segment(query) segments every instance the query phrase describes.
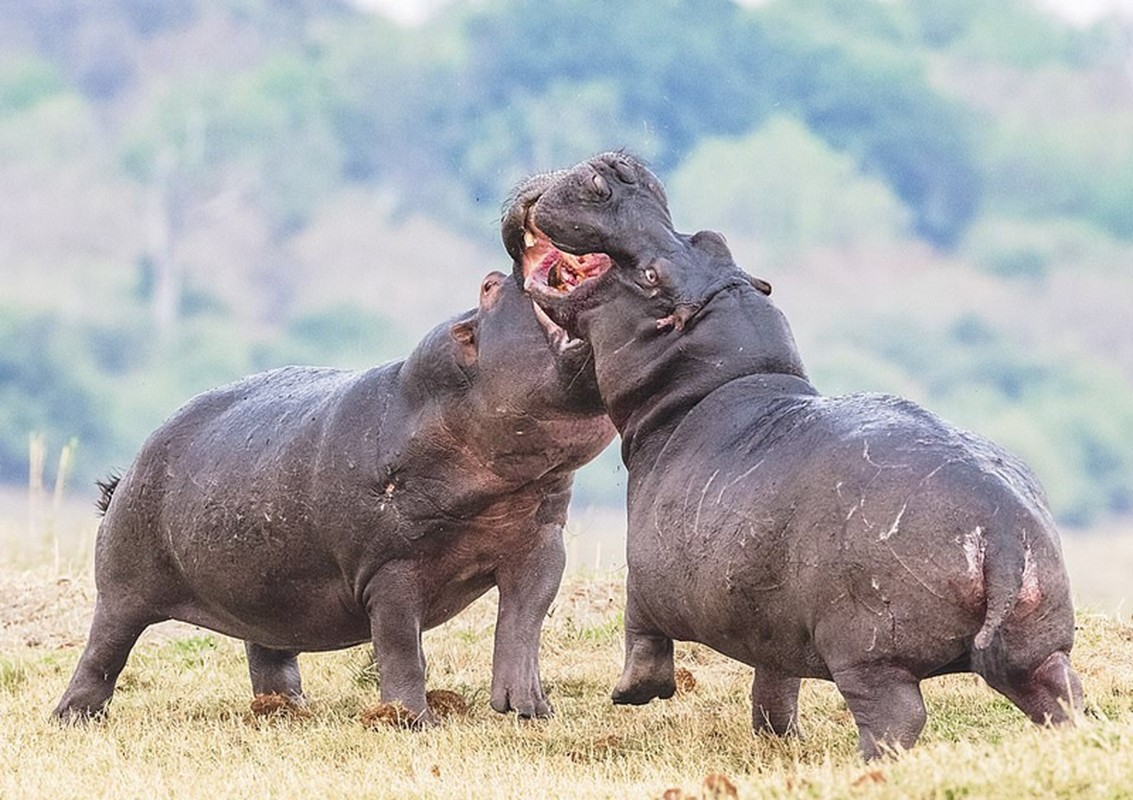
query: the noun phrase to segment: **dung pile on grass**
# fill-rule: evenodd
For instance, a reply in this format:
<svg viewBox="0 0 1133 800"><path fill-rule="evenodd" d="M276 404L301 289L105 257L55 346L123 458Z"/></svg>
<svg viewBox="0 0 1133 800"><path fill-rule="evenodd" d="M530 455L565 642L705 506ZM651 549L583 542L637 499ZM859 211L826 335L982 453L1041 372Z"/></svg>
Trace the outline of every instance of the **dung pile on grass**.
<svg viewBox="0 0 1133 800"><path fill-rule="evenodd" d="M287 719L291 720L308 718L312 715L307 709L297 703L291 698L282 694L273 693L269 694L256 694L250 705L252 717L272 719Z"/></svg>
<svg viewBox="0 0 1133 800"><path fill-rule="evenodd" d="M390 726L395 727L413 727L419 718L398 702L392 703L379 703L362 710L359 719L366 728L373 729ZM428 707L439 720L465 716L470 712L467 700L459 693L449 690L430 690L425 694Z"/></svg>

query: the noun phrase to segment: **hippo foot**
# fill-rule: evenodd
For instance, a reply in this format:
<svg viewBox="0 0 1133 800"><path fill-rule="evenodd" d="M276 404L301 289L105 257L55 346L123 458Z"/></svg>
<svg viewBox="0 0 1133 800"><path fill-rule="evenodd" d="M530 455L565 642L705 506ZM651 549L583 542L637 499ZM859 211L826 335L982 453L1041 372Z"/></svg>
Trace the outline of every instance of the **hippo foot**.
<svg viewBox="0 0 1133 800"><path fill-rule="evenodd" d="M859 752L865 760L870 761L885 756L896 754L913 746L926 722L926 712L917 677L899 665L867 664L833 672L833 678L859 728Z"/></svg>
<svg viewBox="0 0 1133 800"><path fill-rule="evenodd" d="M625 684L621 681L616 685L612 693L612 699L614 704L643 705L655 698L665 700L670 698L674 695L676 690L675 681L671 679L666 682L665 680L640 682L632 684Z"/></svg>
<svg viewBox="0 0 1133 800"><path fill-rule="evenodd" d="M52 718L61 725L72 726L84 726L89 723L103 721L106 716L106 705L91 706L83 705L65 705L61 703L52 713Z"/></svg>
<svg viewBox="0 0 1133 800"><path fill-rule="evenodd" d="M512 689L503 688L498 690L493 688L490 704L493 709L500 713L516 712L517 716L524 719L541 718L548 718L554 715L553 706L541 691L519 691Z"/></svg>
<svg viewBox="0 0 1133 800"><path fill-rule="evenodd" d="M666 637L631 633L627 631L627 657L624 669L612 693L612 699L615 704L643 705L655 698L668 699L674 695L676 690L672 640Z"/></svg>
<svg viewBox="0 0 1133 800"><path fill-rule="evenodd" d="M491 683L490 706L499 713L515 712L521 718L546 718L554 715L553 708L542 688L536 658L509 658L497 655Z"/></svg>

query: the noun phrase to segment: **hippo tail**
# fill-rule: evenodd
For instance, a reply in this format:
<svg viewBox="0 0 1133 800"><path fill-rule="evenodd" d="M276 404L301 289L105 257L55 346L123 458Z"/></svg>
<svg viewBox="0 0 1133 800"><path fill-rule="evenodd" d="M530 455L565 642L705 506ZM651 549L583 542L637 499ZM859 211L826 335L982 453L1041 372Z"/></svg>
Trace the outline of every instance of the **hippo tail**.
<svg viewBox="0 0 1133 800"><path fill-rule="evenodd" d="M96 502L96 507L100 515L105 515L109 507L114 492L121 480L121 476L112 473L105 481L100 480L96 480L96 484L100 491L100 496Z"/></svg>
<svg viewBox="0 0 1133 800"><path fill-rule="evenodd" d="M1016 608L1023 588L1027 559L1026 529L1011 525L1005 529L1001 529L998 536L989 536L984 549L983 568L984 592L986 600L986 610L983 624L973 640L976 651L985 651L991 644L1000 627Z"/></svg>

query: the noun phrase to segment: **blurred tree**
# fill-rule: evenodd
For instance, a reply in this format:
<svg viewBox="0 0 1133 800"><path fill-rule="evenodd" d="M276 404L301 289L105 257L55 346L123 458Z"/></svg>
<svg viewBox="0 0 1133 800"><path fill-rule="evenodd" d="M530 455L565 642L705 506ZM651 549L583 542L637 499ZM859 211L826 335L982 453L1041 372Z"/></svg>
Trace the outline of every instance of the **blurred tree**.
<svg viewBox="0 0 1133 800"><path fill-rule="evenodd" d="M864 42L846 45L816 36L790 14L788 6L778 2L763 16L763 24L774 30L776 59L764 72L772 76L778 97L819 135L835 147L851 153L863 171L880 175L913 211L913 231L939 247L953 247L979 209L983 188L974 146L976 118L969 110L937 93L925 78L923 62L912 52L894 47L868 47Z"/></svg>
<svg viewBox="0 0 1133 800"><path fill-rule="evenodd" d="M736 139L703 138L667 183L675 217L693 228L713 228L731 234L753 235L778 258L817 246L844 245L860 241L895 241L907 233L908 211L883 182L859 174L852 158L832 149L795 119L777 115L752 134Z"/></svg>
<svg viewBox="0 0 1133 800"><path fill-rule="evenodd" d="M672 167L702 134L739 134L758 122L772 105L770 87L743 61L743 53L759 49L766 39L759 27L745 23L741 10L728 0L695 3L684 0L630 0L614 9L600 0L536 2L532 0L513 0L491 6L467 19L469 81L484 104L505 107L514 97L543 95L552 84L596 82L620 88L621 116L632 128L646 131L657 140L657 166L661 169ZM560 107L557 120L570 119L573 111L569 104Z"/></svg>
<svg viewBox="0 0 1133 800"><path fill-rule="evenodd" d="M999 117L986 146L986 170L992 190L988 200L998 212L1026 218L1082 216L1105 231L1128 240L1133 236L1133 112L1117 113L1101 111L1066 115L1046 113L1039 110L1019 109Z"/></svg>
<svg viewBox="0 0 1133 800"><path fill-rule="evenodd" d="M413 345L387 318L349 304L301 315L290 322L282 336L253 350L253 365L259 370L294 364L305 365L327 365L344 368L364 369L406 356Z"/></svg>
<svg viewBox="0 0 1133 800"><path fill-rule="evenodd" d="M1083 30L1064 24L1033 0L1000 0L990 3L979 0L934 0L930 2L902 0L899 4L917 29L923 42L932 48L952 50L959 58L997 62L1030 69L1055 62L1078 64L1090 62L1097 50L1097 30Z"/></svg>
<svg viewBox="0 0 1133 800"><path fill-rule="evenodd" d="M608 82L621 90L621 118L632 131L639 125L654 138L655 165L663 172L675 167L702 136L738 135L759 125L776 107L792 112L834 147L851 153L863 170L881 175L913 210L913 229L938 246L952 247L978 209L982 186L972 150L973 118L957 103L942 98L924 78L922 62L894 45L877 48L809 27L818 0L798 6L781 2L749 11L723 0L708 4L670 0L662 6L641 0L621 4L614 13L599 0L581 2L514 0L471 17L468 22L469 69L478 109L508 107L516 97L545 95L552 82ZM900 42L902 24L883 9L874 9L875 26ZM571 114L569 103L558 116ZM615 143L635 147L634 140Z"/></svg>
<svg viewBox="0 0 1133 800"><path fill-rule="evenodd" d="M853 344L890 366L881 368L881 387L900 383L902 390L946 418L981 433L1018 453L1035 469L1047 489L1055 515L1067 525L1085 526L1103 515L1133 511L1133 385L1109 366L1077 355L1064 358L1053 352L1034 354L978 316L961 316L943 329L929 328L913 318L895 317L843 323L835 340ZM879 388L867 374L847 376L854 382L827 384L832 391L847 391ZM819 379L837 374L821 368L815 372Z"/></svg>
<svg viewBox="0 0 1133 800"><path fill-rule="evenodd" d="M51 63L35 58L27 58L22 60L0 63L0 119L25 112L42 101L62 91L64 87L62 78Z"/></svg>
<svg viewBox="0 0 1133 800"><path fill-rule="evenodd" d="M47 314L27 315L8 309L0 309L0 482L21 483L27 481L29 433L44 434L50 452L77 436L81 446L78 454L80 459L102 452L112 445L113 431L109 421L96 410L104 406L101 380L93 359L89 358L87 340L81 327L61 324Z"/></svg>

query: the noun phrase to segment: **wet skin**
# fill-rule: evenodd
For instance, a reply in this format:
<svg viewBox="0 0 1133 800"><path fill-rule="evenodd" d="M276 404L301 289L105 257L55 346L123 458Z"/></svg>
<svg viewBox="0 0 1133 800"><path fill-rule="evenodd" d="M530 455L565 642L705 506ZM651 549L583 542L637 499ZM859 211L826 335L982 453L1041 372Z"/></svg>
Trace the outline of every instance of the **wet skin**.
<svg viewBox="0 0 1133 800"><path fill-rule="evenodd" d="M957 428L905 399L876 393L823 397L809 382L786 320L769 298L770 286L738 270L722 237L709 231L686 236L673 230L661 182L627 154L598 155L567 171L537 177L518 188L501 231L518 279L556 324L592 345L600 394L622 437L622 456L628 470L626 665L613 694L616 703L643 703L673 694L672 640L696 640L753 667L753 727L783 735L798 731L797 697L801 677L834 680L860 728L859 750L868 758L915 743L926 719L919 680L948 672L976 671L1036 722L1067 722L1083 700L1079 680L1069 665L1074 616L1057 533L1039 483L1023 463L988 440Z"/></svg>
<svg viewBox="0 0 1133 800"><path fill-rule="evenodd" d="M97 604L88 644L55 715L67 721L101 715L133 644L146 626L169 618L189 622L245 640L253 691L303 698L296 654L373 642L383 701L402 703L423 725L435 721L426 706L421 632L450 618L494 585L500 592L490 704L531 718L552 713L537 670L541 623L561 580L565 557L562 536L574 471L599 453L615 434L598 401L589 347L564 347L557 331L540 323L530 300L501 272L483 279L479 307L435 328L406 359L361 372L305 367L276 369L197 396L152 433L121 482L107 484L96 552Z"/></svg>

